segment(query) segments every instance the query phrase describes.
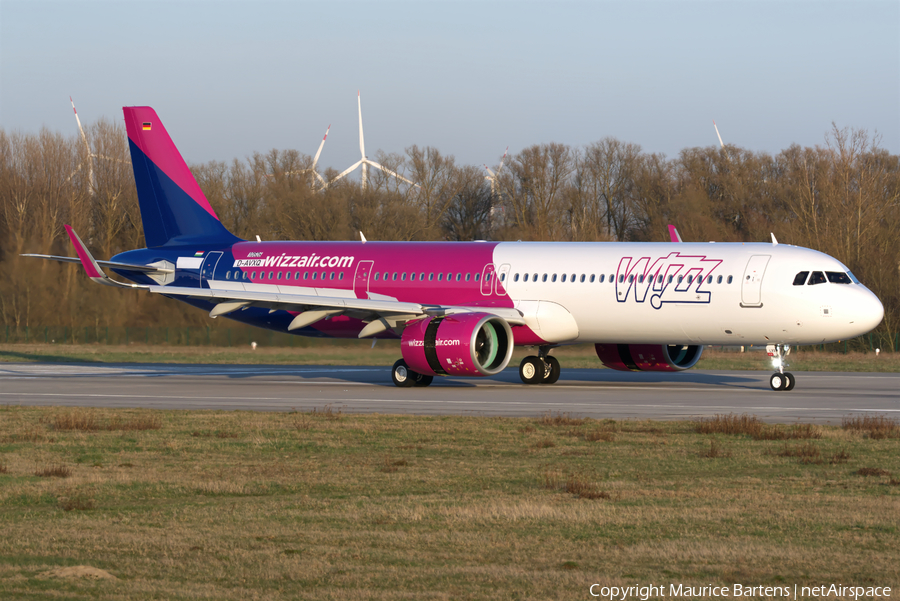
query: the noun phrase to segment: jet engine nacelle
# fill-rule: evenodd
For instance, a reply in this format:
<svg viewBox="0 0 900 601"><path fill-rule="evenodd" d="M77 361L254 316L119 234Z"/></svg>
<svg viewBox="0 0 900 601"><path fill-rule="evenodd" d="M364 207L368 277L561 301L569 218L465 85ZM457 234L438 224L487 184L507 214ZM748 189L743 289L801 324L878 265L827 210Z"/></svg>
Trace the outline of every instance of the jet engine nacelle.
<svg viewBox="0 0 900 601"><path fill-rule="evenodd" d="M513 350L513 337L509 324L498 316L486 313L459 313L445 316L429 317L406 325L401 338L401 350L403 358L411 370L424 375L492 376L503 370L510 361Z"/></svg>
<svg viewBox="0 0 900 601"><path fill-rule="evenodd" d="M609 368L622 371L681 371L691 368L698 362L703 349L702 345L603 344L602 344L595 344L595 350L602 363Z"/></svg>

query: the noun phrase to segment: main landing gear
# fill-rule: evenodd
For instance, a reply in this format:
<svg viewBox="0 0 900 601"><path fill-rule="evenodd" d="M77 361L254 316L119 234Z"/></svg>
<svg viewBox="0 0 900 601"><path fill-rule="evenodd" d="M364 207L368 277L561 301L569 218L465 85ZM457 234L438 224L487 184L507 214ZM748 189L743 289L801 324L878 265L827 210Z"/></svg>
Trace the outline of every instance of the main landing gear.
<svg viewBox="0 0 900 601"><path fill-rule="evenodd" d="M767 353L772 358L773 364L778 371L770 377L770 386L775 391L789 391L793 389L795 385L795 376L789 372L785 372L784 368L789 366L785 360L791 349L789 345L779 345L767 345Z"/></svg>
<svg viewBox="0 0 900 601"><path fill-rule="evenodd" d="M549 355L550 346L541 346L539 349L539 355L525 357L520 364L519 373L521 380L526 384L552 384L558 381L560 374L560 362L554 357Z"/></svg>
<svg viewBox="0 0 900 601"><path fill-rule="evenodd" d="M411 370L403 359L399 359L393 366L392 371L392 380L395 385L399 387L425 387L430 385L433 380L433 376L420 374Z"/></svg>

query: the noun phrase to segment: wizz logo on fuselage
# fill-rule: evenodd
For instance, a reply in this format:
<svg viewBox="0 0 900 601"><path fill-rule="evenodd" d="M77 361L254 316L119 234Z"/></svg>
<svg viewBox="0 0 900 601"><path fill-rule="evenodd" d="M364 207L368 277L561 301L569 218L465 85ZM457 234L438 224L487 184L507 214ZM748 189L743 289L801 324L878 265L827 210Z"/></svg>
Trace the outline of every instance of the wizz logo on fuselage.
<svg viewBox="0 0 900 601"><path fill-rule="evenodd" d="M635 302L644 303L649 295L651 307L659 310L664 303L710 303L711 292L705 288L711 281L710 276L723 260L692 255L684 256L677 252L673 252L664 257L641 257L636 259L632 257L624 257L620 259L615 282L616 297L618 302L625 302L633 296Z"/></svg>

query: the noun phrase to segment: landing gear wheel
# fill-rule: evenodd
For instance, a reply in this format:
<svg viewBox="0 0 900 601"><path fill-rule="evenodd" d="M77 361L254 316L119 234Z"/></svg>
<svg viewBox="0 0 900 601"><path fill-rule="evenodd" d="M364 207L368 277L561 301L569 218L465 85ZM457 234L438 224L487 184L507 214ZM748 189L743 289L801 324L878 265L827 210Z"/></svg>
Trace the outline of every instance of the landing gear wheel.
<svg viewBox="0 0 900 601"><path fill-rule="evenodd" d="M430 386L434 378L435 377L428 375L419 374L415 372L410 372L415 374L414 383L414 387L425 387Z"/></svg>
<svg viewBox="0 0 900 601"><path fill-rule="evenodd" d="M533 356L528 356L522 360L519 370L519 374L522 381L526 384L535 384L540 383L544 380L545 370L544 363L539 357Z"/></svg>
<svg viewBox="0 0 900 601"><path fill-rule="evenodd" d="M416 383L416 377L418 374L409 369L406 363L403 359L400 359L393 365L391 374L393 383L398 387L413 387Z"/></svg>
<svg viewBox="0 0 900 601"><path fill-rule="evenodd" d="M795 378L793 374L785 371L783 375L786 380L786 383L784 387L784 391L789 391L793 389L795 385Z"/></svg>
<svg viewBox="0 0 900 601"><path fill-rule="evenodd" d="M560 372L561 370L559 361L554 356L547 356L545 360L547 366L544 377L541 383L546 384L553 384L557 382L560 376Z"/></svg>
<svg viewBox="0 0 900 601"><path fill-rule="evenodd" d="M778 391L785 390L788 381L786 377L784 377L788 374L774 373L770 378L770 385L773 391Z"/></svg>

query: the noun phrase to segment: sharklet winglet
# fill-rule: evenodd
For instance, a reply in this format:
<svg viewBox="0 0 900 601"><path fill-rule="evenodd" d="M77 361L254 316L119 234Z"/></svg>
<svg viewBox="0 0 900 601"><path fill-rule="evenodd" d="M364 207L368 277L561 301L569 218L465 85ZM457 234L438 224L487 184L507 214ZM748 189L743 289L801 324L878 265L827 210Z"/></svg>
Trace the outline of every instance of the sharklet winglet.
<svg viewBox="0 0 900 601"><path fill-rule="evenodd" d="M83 242L74 230L70 225L65 225L64 227L87 274L94 282L104 285L117 287L146 289L150 286L124 283L113 280L108 277L87 249Z"/></svg>

